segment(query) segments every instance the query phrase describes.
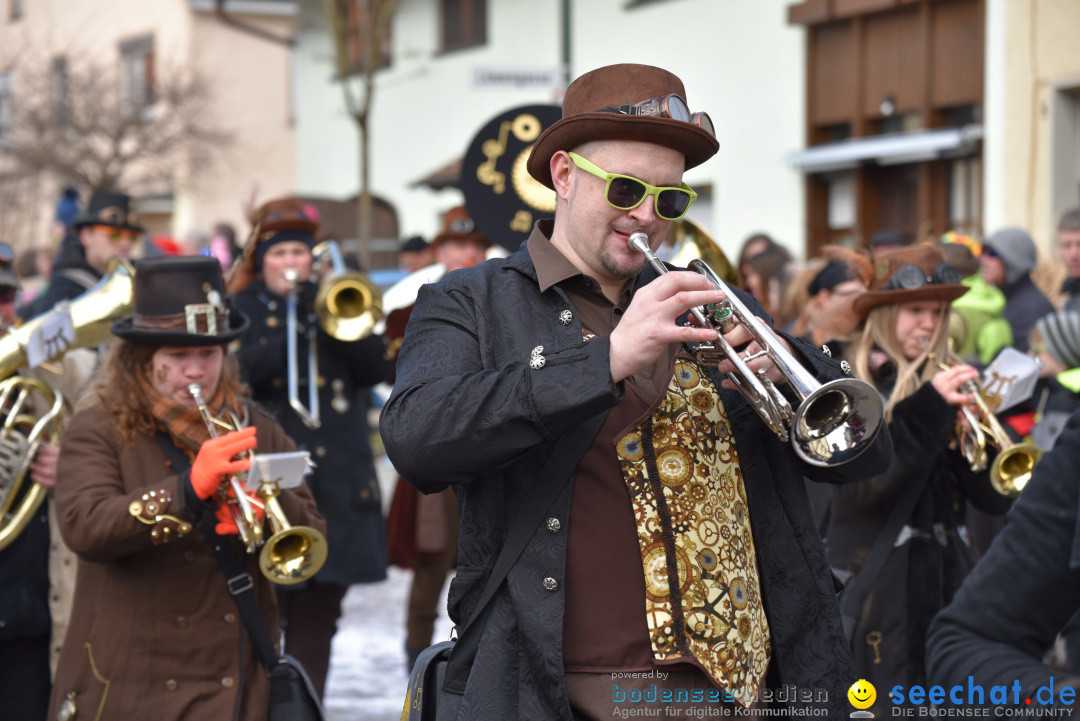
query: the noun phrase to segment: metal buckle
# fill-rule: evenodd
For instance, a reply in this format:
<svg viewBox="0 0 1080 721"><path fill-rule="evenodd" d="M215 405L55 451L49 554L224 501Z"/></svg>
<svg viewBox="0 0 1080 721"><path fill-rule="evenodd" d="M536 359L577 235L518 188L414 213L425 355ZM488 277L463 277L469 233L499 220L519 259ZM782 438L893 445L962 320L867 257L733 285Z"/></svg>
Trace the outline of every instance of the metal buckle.
<svg viewBox="0 0 1080 721"><path fill-rule="evenodd" d="M252 589L253 587L253 580L250 574L244 572L232 578L228 579L227 583L230 593L235 596Z"/></svg>
<svg viewBox="0 0 1080 721"><path fill-rule="evenodd" d="M216 309L213 304L208 303L204 304L191 304L184 307L187 330L188 333L198 335L218 335L216 319ZM205 317L207 329L205 333L200 333L198 329L198 319L200 315Z"/></svg>

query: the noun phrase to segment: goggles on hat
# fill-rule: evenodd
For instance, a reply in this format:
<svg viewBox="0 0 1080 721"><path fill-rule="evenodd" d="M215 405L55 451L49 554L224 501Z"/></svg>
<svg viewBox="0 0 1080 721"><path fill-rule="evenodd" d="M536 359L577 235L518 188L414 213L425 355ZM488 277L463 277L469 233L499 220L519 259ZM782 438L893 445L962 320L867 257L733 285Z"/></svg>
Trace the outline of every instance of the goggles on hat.
<svg viewBox="0 0 1080 721"><path fill-rule="evenodd" d="M715 137L715 128L708 114L703 112L691 113L684 99L676 94L672 93L662 97L649 99L635 104L624 104L617 107L604 108L601 112L613 112L621 114L667 118L690 123L704 130L711 136Z"/></svg>
<svg viewBox="0 0 1080 721"><path fill-rule="evenodd" d="M621 210L630 210L638 207L650 195L654 196L654 207L657 215L666 220L676 220L682 217L698 196L685 182L679 187L657 187L631 176L608 173L577 153L569 151L569 156L579 168L604 180L606 184L605 197L610 205Z"/></svg>
<svg viewBox="0 0 1080 721"><path fill-rule="evenodd" d="M911 263L898 268L889 281L881 290L912 290L924 287L929 284L950 285L960 284L962 277L959 271L953 266L947 263L941 263L934 268L931 276L927 276L921 268Z"/></svg>

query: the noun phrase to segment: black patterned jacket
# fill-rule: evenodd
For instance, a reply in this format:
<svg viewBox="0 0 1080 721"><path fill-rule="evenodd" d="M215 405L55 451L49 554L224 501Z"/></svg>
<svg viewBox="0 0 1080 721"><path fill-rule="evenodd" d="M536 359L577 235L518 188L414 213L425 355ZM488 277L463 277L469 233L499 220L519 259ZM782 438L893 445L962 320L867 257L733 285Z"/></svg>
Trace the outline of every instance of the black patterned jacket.
<svg viewBox="0 0 1080 721"><path fill-rule="evenodd" d="M584 341L576 312L566 326L559 320L574 308L558 285L540 294L532 259L524 246L509 257L448 274L441 282L422 287L399 356L396 387L382 414L381 431L390 458L403 477L427 494L454 484L461 520L458 569L447 600L451 617L459 626L471 617L489 571L507 535L506 520L545 462L557 438L590 416L605 413L621 401L623 389L610 383L608 335ZM739 448L759 560L764 599L772 635L773 662L767 685L827 690L836 718L847 703L843 695L854 679L836 602L833 580L813 519L802 476L838 484L868 477L885 469L892 455L889 436L882 432L869 450L843 469L827 471L800 464L790 446L781 443L737 392L720 389ZM480 721L495 719L571 719L562 661L562 627L567 534L572 483L553 502L551 515L561 521L537 529L491 605L459 718ZM843 375L837 363L798 340L789 342L822 380ZM649 267L638 277L638 287L657 277ZM546 359L542 368L529 367L534 351ZM765 314L751 297L739 295L754 312Z"/></svg>

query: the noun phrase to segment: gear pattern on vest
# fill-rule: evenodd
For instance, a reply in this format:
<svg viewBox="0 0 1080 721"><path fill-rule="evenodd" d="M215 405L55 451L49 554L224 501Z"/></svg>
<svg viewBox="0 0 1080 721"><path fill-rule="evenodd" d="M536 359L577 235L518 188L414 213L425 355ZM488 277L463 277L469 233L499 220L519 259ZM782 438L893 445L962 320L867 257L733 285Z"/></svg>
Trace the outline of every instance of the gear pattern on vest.
<svg viewBox="0 0 1080 721"><path fill-rule="evenodd" d="M701 666L717 684L746 706L755 699L771 657L769 630L761 596L757 563L743 479L733 436L722 402L712 381L691 362L678 360L667 392L652 416L617 442L617 454L634 510L646 587L646 612L654 658L667 662L682 660Z"/></svg>

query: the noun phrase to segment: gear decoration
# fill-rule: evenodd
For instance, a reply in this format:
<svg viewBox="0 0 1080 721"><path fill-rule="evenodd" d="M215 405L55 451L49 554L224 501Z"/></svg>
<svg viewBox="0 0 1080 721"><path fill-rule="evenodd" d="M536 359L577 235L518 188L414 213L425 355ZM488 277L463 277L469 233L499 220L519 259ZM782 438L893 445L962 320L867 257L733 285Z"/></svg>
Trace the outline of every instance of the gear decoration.
<svg viewBox="0 0 1080 721"><path fill-rule="evenodd" d="M530 105L509 109L487 122L473 139L463 159L460 183L469 215L477 220L477 228L485 237L511 251L516 250L527 237L537 219L553 214L555 207L555 193L529 176L526 165L533 145L542 132L561 118L561 107L556 105Z"/></svg>

